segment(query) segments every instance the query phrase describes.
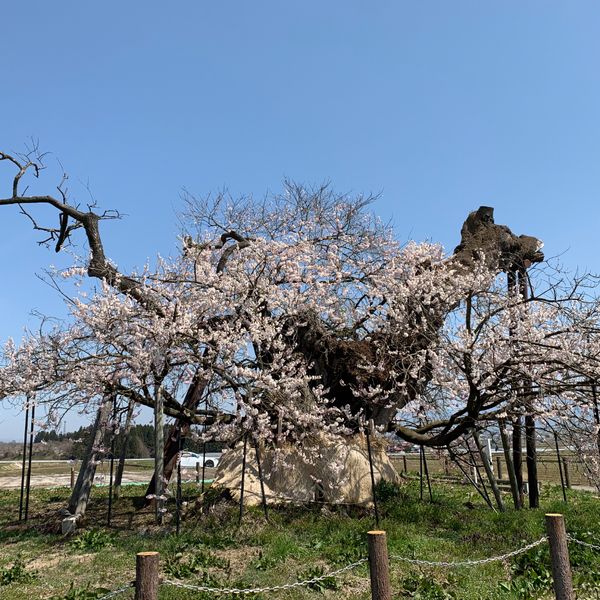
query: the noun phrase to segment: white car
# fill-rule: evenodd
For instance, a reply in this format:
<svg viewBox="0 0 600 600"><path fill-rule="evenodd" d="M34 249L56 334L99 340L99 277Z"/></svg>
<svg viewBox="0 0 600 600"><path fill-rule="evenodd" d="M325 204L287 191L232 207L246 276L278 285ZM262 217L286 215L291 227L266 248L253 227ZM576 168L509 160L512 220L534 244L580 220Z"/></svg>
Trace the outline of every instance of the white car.
<svg viewBox="0 0 600 600"><path fill-rule="evenodd" d="M182 468L195 468L198 463L202 469L203 463L203 454L184 451L181 457L180 464ZM221 453L205 453L204 466L207 468L213 468L217 466L221 457Z"/></svg>

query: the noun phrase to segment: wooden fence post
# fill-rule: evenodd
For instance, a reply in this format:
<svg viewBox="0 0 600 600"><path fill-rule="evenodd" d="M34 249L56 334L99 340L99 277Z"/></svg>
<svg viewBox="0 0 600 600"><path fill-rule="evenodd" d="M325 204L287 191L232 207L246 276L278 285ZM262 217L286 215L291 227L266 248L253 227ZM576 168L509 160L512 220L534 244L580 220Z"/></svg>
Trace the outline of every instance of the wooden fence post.
<svg viewBox="0 0 600 600"><path fill-rule="evenodd" d="M369 562L371 586L372 600L391 600L391 590L389 574L389 567L387 543L385 531L374 530L367 533L368 539Z"/></svg>
<svg viewBox="0 0 600 600"><path fill-rule="evenodd" d="M200 482L200 463L198 462L196 462L195 471L196 469L196 484L199 484Z"/></svg>
<svg viewBox="0 0 600 600"><path fill-rule="evenodd" d="M75 470L73 466L72 466L70 470L70 489L72 490L74 489L75 481Z"/></svg>
<svg viewBox="0 0 600 600"><path fill-rule="evenodd" d="M496 458L497 472L497 479L500 480L502 479L502 465L501 458L499 457Z"/></svg>
<svg viewBox="0 0 600 600"><path fill-rule="evenodd" d="M136 571L135 594L135 600L158 600L159 578L159 552L141 552L136 555Z"/></svg>
<svg viewBox="0 0 600 600"><path fill-rule="evenodd" d="M553 578L553 584L556 600L575 600L573 588L571 571L564 518L562 514L545 514L547 532L549 541Z"/></svg>
<svg viewBox="0 0 600 600"><path fill-rule="evenodd" d="M563 457L562 460L564 474L565 484L567 488L567 489L571 489L571 485L569 472L568 467L568 463L567 459Z"/></svg>

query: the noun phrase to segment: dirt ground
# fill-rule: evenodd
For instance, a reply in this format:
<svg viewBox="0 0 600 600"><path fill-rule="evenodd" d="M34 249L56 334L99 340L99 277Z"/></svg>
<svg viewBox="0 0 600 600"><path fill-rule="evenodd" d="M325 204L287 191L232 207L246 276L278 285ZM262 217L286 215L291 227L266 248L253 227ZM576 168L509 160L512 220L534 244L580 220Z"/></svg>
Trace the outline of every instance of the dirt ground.
<svg viewBox="0 0 600 600"><path fill-rule="evenodd" d="M32 469L31 482L31 487L38 488L47 488L69 486L71 481L70 472L48 472L48 469L40 469L44 472L36 474L36 465L34 464ZM5 466L10 466L10 472L6 468L4 473L0 472L0 489L20 488L21 482L21 465L15 462ZM122 484L149 483L153 473L151 469L140 468L124 471ZM95 485L108 485L110 477L108 469L103 468L96 472ZM182 474L182 481L193 481L196 473L191 469L183 469ZM205 479L213 480L215 469L206 468ZM56 471L66 470L60 464ZM76 469L74 477L78 475Z"/></svg>

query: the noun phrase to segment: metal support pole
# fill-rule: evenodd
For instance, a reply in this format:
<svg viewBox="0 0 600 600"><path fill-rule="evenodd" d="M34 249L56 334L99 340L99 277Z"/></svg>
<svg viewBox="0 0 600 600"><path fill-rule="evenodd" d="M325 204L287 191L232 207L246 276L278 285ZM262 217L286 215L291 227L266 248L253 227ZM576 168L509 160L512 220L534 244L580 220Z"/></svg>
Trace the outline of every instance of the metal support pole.
<svg viewBox="0 0 600 600"><path fill-rule="evenodd" d="M23 516L24 493L25 481L26 468L27 446L27 436L28 432L29 420L29 398L26 398L25 422L23 442L23 455L22 462L21 485L20 495L19 510L19 521L21 521Z"/></svg>
<svg viewBox="0 0 600 600"><path fill-rule="evenodd" d="M26 481L25 507L24 514L24 521L27 521L28 517L29 504L30 492L31 472L32 464L32 457L34 437L35 411L35 404L36 403L32 404L31 413L30 429L29 444L28 465Z"/></svg>

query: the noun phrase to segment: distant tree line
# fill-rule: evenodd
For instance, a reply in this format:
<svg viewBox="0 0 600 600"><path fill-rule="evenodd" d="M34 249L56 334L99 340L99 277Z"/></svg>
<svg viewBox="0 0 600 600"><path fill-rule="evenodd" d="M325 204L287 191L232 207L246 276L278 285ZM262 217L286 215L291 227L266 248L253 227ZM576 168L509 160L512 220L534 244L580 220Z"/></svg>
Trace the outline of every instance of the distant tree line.
<svg viewBox="0 0 600 600"><path fill-rule="evenodd" d="M35 443L51 444L53 442L61 442L68 441L72 442L70 455L64 457L82 459L92 432L92 426L85 426L71 432L59 433L54 430L43 430L38 432L34 438ZM155 437L153 425L136 424L132 426L126 440L126 458L154 458L154 443ZM185 439L184 449L193 452L202 453L203 445L201 441L195 441L191 439ZM224 444L217 442L206 442L206 452L218 452L222 450ZM120 455L124 441L124 435L118 434L115 443L115 457ZM105 441L106 448L110 449L111 441L109 432ZM165 426L164 433L166 438L169 433L169 427Z"/></svg>

